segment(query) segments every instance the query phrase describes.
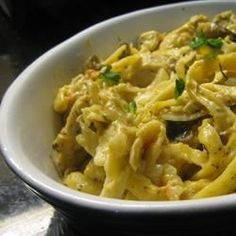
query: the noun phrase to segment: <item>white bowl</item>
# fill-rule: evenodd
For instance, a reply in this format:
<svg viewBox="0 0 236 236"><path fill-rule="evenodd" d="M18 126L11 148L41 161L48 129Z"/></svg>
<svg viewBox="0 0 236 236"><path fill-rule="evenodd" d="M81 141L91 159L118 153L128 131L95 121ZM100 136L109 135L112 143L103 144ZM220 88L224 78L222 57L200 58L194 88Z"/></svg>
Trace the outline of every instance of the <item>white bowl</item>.
<svg viewBox="0 0 236 236"><path fill-rule="evenodd" d="M102 56L110 54L119 43L119 39L129 42L134 40L139 33L152 29L157 29L161 31L167 31L178 26L194 14L204 14L211 16L225 10L236 10L236 1L198 1L196 2L187 2L152 8L131 13L111 19L93 26L69 39L44 54L19 75L7 91L2 101L0 115L1 130L0 134L1 148L7 163L18 176L29 185L31 189L66 215L75 220L80 227L85 227L93 224L97 229L124 228L132 230L136 229L146 231L159 230L167 224L174 227L182 224L191 225L202 220L206 216L214 214L214 218L208 217L209 222L217 216L222 216L222 211L226 211L228 217L230 211L236 209L236 194L205 199L197 200L154 202L116 200L99 197L72 190L62 185L50 157L52 142L58 129L58 118L52 110L52 103L58 88L68 81L81 70L80 66L88 56L95 55ZM104 227L104 222L109 226Z"/></svg>

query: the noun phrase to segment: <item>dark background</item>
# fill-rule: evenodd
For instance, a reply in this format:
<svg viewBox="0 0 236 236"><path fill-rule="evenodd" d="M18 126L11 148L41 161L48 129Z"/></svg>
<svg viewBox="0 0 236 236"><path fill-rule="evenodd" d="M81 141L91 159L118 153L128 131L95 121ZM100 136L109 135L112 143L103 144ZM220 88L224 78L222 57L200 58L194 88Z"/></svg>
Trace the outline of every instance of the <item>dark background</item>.
<svg viewBox="0 0 236 236"><path fill-rule="evenodd" d="M169 3L180 2L178 1L139 0L118 1L74 0L5 0L8 6L11 16L6 18L6 27L8 27L7 31L1 29L0 36L0 50L18 53L25 66L45 51L55 45L63 41L69 37L90 26L105 19L135 10L159 5Z"/></svg>

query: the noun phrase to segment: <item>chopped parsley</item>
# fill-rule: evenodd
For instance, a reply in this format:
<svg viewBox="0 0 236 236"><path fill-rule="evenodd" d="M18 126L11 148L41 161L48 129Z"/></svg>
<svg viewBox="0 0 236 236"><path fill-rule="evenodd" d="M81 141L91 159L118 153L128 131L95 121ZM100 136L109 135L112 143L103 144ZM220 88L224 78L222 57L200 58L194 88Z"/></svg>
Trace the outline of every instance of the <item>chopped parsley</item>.
<svg viewBox="0 0 236 236"><path fill-rule="evenodd" d="M195 49L205 46L209 46L213 48L221 48L223 44L223 42L222 38L207 38L205 34L202 32L198 32L197 31L196 36L190 43L190 47L193 49Z"/></svg>
<svg viewBox="0 0 236 236"><path fill-rule="evenodd" d="M113 85L117 85L119 82L121 77L120 74L111 70L112 68L112 66L111 65L107 65L104 70L104 68L103 68L101 73L99 77L101 79L107 83L107 84L111 86Z"/></svg>
<svg viewBox="0 0 236 236"><path fill-rule="evenodd" d="M185 87L185 81L182 79L176 79L175 84L175 99L179 99L177 98L180 97L184 91Z"/></svg>
<svg viewBox="0 0 236 236"><path fill-rule="evenodd" d="M211 38L207 39L207 44L210 46L214 48L221 48L223 44L222 38Z"/></svg>
<svg viewBox="0 0 236 236"><path fill-rule="evenodd" d="M204 33L202 32L197 32L196 35L196 37L191 41L190 46L192 49L196 49L207 44L206 42L207 40Z"/></svg>
<svg viewBox="0 0 236 236"><path fill-rule="evenodd" d="M135 114L137 109L137 106L135 101L133 101L129 103L128 106L128 112Z"/></svg>

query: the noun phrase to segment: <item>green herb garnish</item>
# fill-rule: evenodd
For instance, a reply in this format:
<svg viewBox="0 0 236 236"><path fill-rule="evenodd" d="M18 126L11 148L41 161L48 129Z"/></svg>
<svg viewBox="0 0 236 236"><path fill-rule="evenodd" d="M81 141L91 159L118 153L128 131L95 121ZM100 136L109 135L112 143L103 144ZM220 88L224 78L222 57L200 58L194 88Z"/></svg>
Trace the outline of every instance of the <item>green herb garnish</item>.
<svg viewBox="0 0 236 236"><path fill-rule="evenodd" d="M135 101L133 101L129 103L128 106L128 112L135 114L137 109L137 106Z"/></svg>
<svg viewBox="0 0 236 236"><path fill-rule="evenodd" d="M215 48L221 48L223 44L223 42L221 38L210 38L208 39L207 40L207 44L212 47Z"/></svg>
<svg viewBox="0 0 236 236"><path fill-rule="evenodd" d="M180 97L182 94L185 88L185 81L182 79L176 79L175 84L175 99L179 99L177 98Z"/></svg>
<svg viewBox="0 0 236 236"><path fill-rule="evenodd" d="M223 76L224 80L228 80L228 78L226 74L224 72L221 64L219 62L219 67L220 71Z"/></svg>
<svg viewBox="0 0 236 236"><path fill-rule="evenodd" d="M221 48L223 44L222 38L207 38L203 32L197 32L196 35L196 37L191 41L190 46L192 49L196 49L201 47L204 46L209 46L215 48Z"/></svg>
<svg viewBox="0 0 236 236"><path fill-rule="evenodd" d="M111 71L113 70L110 69L112 69L111 65L107 65L103 71L101 73L99 77L101 79L107 83L107 84L111 86L111 85L115 85L119 83L121 77L119 73Z"/></svg>
<svg viewBox="0 0 236 236"><path fill-rule="evenodd" d="M204 33L202 32L197 32L196 35L196 37L191 41L190 46L191 48L196 49L207 44L207 40Z"/></svg>

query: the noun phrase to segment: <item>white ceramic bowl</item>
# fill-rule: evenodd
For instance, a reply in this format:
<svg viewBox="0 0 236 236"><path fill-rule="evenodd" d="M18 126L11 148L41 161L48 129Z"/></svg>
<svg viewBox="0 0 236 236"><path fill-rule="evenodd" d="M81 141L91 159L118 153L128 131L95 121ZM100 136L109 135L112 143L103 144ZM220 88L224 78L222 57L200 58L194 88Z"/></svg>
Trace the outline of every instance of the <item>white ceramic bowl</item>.
<svg viewBox="0 0 236 236"><path fill-rule="evenodd" d="M167 31L178 26L194 14L204 14L211 16L225 10L236 10L236 1L198 1L196 2L187 2L142 10L111 19L91 27L60 44L43 55L22 72L7 91L2 101L0 115L1 130L0 134L1 148L7 163L18 176L34 191L66 215L75 220L80 227L86 227L93 224L96 229L124 228L132 230L147 231L159 230L167 225L177 227L182 224L191 225L202 220L206 215L210 223L209 215L214 214L214 220L222 215L222 211L228 212L224 217L229 216L229 212L236 209L236 194L199 200L194 200L163 202L128 201L103 198L75 191L62 185L50 158L52 140L53 140L58 129L58 118L52 110L52 103L58 88L69 80L80 71L80 67L88 56L93 55L103 56L110 54L119 43L119 39L129 42L134 41L141 32L153 29L161 31Z"/></svg>

